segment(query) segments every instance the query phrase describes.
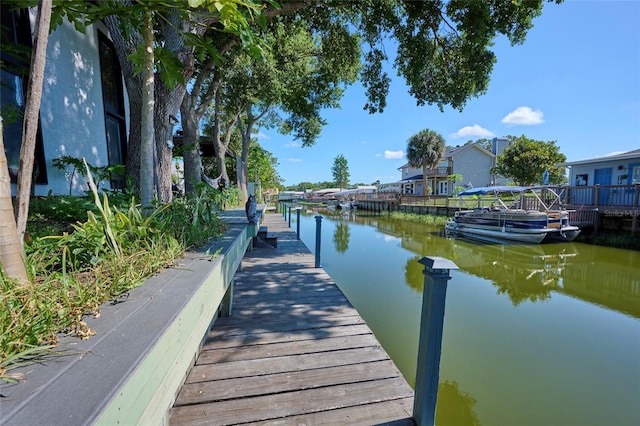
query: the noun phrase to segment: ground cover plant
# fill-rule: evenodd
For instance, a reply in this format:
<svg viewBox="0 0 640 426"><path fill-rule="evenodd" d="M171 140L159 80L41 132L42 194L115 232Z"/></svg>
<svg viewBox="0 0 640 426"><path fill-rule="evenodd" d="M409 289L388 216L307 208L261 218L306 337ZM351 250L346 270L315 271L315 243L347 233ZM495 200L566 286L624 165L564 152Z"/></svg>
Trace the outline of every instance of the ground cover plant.
<svg viewBox="0 0 640 426"><path fill-rule="evenodd" d="M192 198L177 197L170 203L159 206L148 216L143 215L135 197L94 193L87 197L44 197L33 201L31 218L27 227L29 238L25 246L27 268L30 279L26 285L7 278L0 268L0 378L4 380L16 380L11 374L11 368L40 356L54 347L61 333L87 338L94 333L83 320L85 315L98 315L101 304L120 297L131 289L143 283L145 279L169 266L189 248L201 246L221 236L226 228L216 213L223 205L232 206L239 196L233 191L222 192L202 186Z"/></svg>

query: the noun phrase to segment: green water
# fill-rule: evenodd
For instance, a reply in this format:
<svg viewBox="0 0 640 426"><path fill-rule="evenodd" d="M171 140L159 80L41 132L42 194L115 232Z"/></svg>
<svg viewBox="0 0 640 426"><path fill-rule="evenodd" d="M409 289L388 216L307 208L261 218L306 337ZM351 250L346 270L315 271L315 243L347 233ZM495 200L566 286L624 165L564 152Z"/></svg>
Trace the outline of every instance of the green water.
<svg viewBox="0 0 640 426"><path fill-rule="evenodd" d="M322 215L321 263L364 318L410 383L414 384L423 282L422 266L417 261L427 255L442 256L454 261L461 270L452 271L448 287L444 325L436 422L440 425L640 425L640 252L572 243L537 245L487 245L447 238L441 228L397 221L361 212L335 216L325 210L304 212L300 220L301 238L311 250L315 250L315 215ZM297 225L294 214L291 227L295 230Z"/></svg>

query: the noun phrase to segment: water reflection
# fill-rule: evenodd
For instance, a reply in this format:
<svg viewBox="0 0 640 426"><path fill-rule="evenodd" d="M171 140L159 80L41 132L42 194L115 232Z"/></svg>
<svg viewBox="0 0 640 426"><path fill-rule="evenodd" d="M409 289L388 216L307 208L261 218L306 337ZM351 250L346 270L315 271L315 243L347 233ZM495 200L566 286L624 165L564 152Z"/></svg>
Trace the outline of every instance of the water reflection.
<svg viewBox="0 0 640 426"><path fill-rule="evenodd" d="M477 426L481 424L477 415L473 408L478 401L468 393L460 390L459 385L456 381L445 381L438 384L438 395L436 407L436 423L440 426Z"/></svg>
<svg viewBox="0 0 640 426"><path fill-rule="evenodd" d="M414 290L421 293L423 288L422 266L416 262L425 255L437 255L451 259L465 272L490 281L496 286L499 294L507 296L516 307L526 301L539 302L550 300L555 292L640 318L640 252L576 243L541 244L535 245L501 244L486 244L448 237L440 227L389 219L386 214L374 214L366 212L346 212L340 215L327 215L341 224L353 223L371 226L387 235L399 237L402 247L416 254L405 262L405 283ZM334 241L341 240L339 253L344 253L348 248L350 232L346 231L347 236L345 245L345 229L335 232ZM325 216L326 211L319 211Z"/></svg>
<svg viewBox="0 0 640 426"><path fill-rule="evenodd" d="M465 271L479 277L491 280L498 289L498 293L508 296L515 307L525 301L536 302L548 300L551 296L552 291L557 291L562 288L563 272L570 262L575 262L578 252L576 246L568 243L539 245L485 244L460 240L453 240L451 255L458 266Z"/></svg>
<svg viewBox="0 0 640 426"><path fill-rule="evenodd" d="M333 237L333 241L335 249L338 253L344 253L348 250L349 246L350 232L348 223L344 222L338 222L336 226Z"/></svg>
<svg viewBox="0 0 640 426"><path fill-rule="evenodd" d="M327 243L323 251L324 266L363 317L410 383L414 383L423 285L423 267L417 261L428 254L453 259L460 268L449 282L436 416L438 425L513 424L523 425L562 424L596 425L605 424L640 424L637 402L640 391L640 321L640 253L577 243L550 244L529 246L511 245L489 245L447 238L439 227L392 220L384 214L374 216L361 213L333 216L315 210L305 219L302 237L308 247L314 248L313 215L318 213L328 217L321 230Z"/></svg>

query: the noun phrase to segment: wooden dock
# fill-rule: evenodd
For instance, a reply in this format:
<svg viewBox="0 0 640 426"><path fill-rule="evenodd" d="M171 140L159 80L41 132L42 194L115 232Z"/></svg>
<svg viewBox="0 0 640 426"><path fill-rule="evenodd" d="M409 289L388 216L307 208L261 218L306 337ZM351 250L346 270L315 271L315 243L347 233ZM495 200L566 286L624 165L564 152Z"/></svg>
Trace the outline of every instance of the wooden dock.
<svg viewBox="0 0 640 426"><path fill-rule="evenodd" d="M289 227L280 213L265 214L262 225L278 237L277 247L260 241L244 256L241 272L236 273L231 317L217 319L210 331L202 350L178 395L169 417L169 423L175 425L212 424L219 425L242 424L412 424L413 391L363 320L324 270L314 267L315 258Z"/></svg>

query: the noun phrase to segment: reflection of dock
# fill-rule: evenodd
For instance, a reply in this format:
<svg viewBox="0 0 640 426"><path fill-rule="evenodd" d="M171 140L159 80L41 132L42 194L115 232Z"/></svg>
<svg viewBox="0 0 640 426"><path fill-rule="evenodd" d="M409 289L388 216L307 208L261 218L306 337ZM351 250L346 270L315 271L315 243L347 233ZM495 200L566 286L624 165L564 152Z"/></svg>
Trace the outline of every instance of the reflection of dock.
<svg viewBox="0 0 640 426"><path fill-rule="evenodd" d="M314 257L278 214L266 214L262 223L278 235L278 248L259 244L243 258L242 272L236 273L232 317L218 319L211 330L195 365L190 372L170 413L170 424L214 423L231 424L258 422L296 424L375 424L389 422L396 424L412 424L413 391L357 312L322 268L314 268Z"/></svg>

